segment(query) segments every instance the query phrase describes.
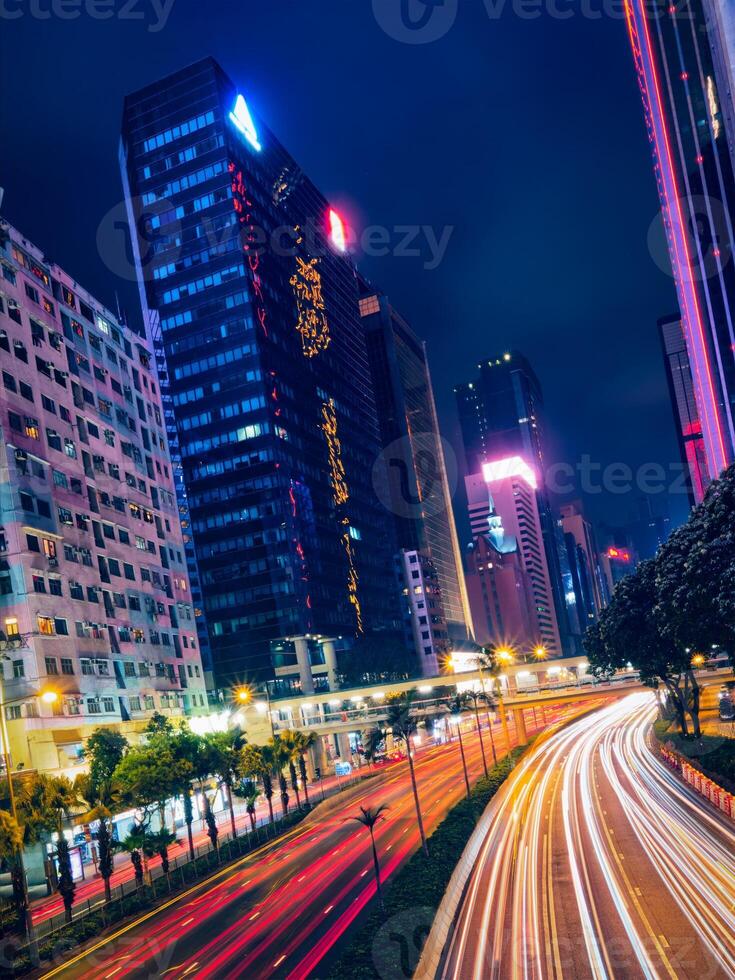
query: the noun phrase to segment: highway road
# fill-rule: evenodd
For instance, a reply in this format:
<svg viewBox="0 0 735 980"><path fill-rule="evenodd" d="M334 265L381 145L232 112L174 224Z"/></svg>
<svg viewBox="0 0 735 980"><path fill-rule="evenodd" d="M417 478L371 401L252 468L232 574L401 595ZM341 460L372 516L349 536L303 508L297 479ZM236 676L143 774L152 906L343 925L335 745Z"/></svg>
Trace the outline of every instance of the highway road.
<svg viewBox="0 0 735 980"><path fill-rule="evenodd" d="M375 834L382 865L382 880L386 880L420 846L406 761L324 803L281 840L244 859L58 967L46 971L45 976L99 980L161 976L174 980L188 977L225 979L245 976L303 978L313 975L321 959L374 896L376 891L367 831L351 820L360 805L387 804L390 808ZM415 758L418 788L428 834L465 792L457 741L419 749ZM478 739L467 726L464 746L472 779L479 778L482 768ZM504 744L500 726L494 727L497 748ZM486 732L486 750L492 763Z"/></svg>
<svg viewBox="0 0 735 980"><path fill-rule="evenodd" d="M455 922L439 975L447 980L609 978L735 978L735 825L681 783L655 756L648 741L654 712L652 694L631 694L621 701L574 722L550 738L538 742L492 803L492 820Z"/></svg>

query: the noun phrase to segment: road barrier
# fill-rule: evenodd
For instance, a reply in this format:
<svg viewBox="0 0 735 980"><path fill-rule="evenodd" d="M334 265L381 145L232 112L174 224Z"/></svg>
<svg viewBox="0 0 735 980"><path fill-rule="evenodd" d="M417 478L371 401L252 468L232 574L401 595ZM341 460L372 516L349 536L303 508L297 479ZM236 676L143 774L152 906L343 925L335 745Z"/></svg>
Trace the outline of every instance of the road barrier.
<svg viewBox="0 0 735 980"><path fill-rule="evenodd" d="M685 757L676 752L661 746L660 753L662 758L670 768L678 772L686 783L723 813L731 820L735 821L735 797L718 784L688 762Z"/></svg>

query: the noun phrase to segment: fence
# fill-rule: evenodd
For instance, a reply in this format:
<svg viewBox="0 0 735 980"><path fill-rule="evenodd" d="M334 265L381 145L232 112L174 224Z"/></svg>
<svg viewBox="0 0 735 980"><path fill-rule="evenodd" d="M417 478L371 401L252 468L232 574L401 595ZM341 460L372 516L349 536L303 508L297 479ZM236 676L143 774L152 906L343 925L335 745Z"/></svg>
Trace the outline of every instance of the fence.
<svg viewBox="0 0 735 980"><path fill-rule="evenodd" d="M735 797L692 765L682 756L661 746L660 753L662 758L669 766L680 774L683 780L730 819L735 821Z"/></svg>
<svg viewBox="0 0 735 980"><path fill-rule="evenodd" d="M293 806L287 816L278 818L272 824L266 816L258 821L254 830L244 831L234 836L231 831L219 831L216 849L209 840L195 847L193 859L190 855L186 838L182 840L182 853L169 859L169 873L165 874L160 864L148 867L144 883L139 886L133 878L112 887L112 902L106 903L103 890L90 899L75 904L72 909L72 924L78 925L91 915L100 916L105 927L138 910L136 906L143 906L198 882L226 863L238 859L279 838L325 799L348 789L364 778L362 773L354 772L326 791L317 783L312 783L312 794L321 796L308 807L303 803L300 809ZM41 942L69 925L64 912L34 922L36 939ZM6 928L17 920L15 913L7 906L0 911L0 927ZM29 950L25 944L18 947L16 955L21 956Z"/></svg>

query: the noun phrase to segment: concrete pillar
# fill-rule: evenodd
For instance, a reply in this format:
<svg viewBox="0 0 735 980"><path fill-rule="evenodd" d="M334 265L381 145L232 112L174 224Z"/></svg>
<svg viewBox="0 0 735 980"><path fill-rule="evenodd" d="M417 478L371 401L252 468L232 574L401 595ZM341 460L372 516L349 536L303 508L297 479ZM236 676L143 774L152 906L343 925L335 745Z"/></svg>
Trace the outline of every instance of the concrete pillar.
<svg viewBox="0 0 735 980"><path fill-rule="evenodd" d="M349 737L347 733L343 732L339 732L336 736L340 759L346 762L351 762L351 755Z"/></svg>
<svg viewBox="0 0 735 980"><path fill-rule="evenodd" d="M304 637L296 637L294 641L295 650L300 678L302 691L305 695L310 695L314 693L314 685L309 656L308 643Z"/></svg>
<svg viewBox="0 0 735 980"><path fill-rule="evenodd" d="M525 723L524 712L524 708L514 708L513 713L517 737L519 746L526 743L528 739Z"/></svg>
<svg viewBox="0 0 735 980"><path fill-rule="evenodd" d="M507 714L502 698L498 700L498 706L505 742L508 749L511 747L511 743L509 729L508 727Z"/></svg>
<svg viewBox="0 0 735 980"><path fill-rule="evenodd" d="M321 645L325 660L326 665L328 669L329 689L334 692L339 689L337 670L337 659L335 646L333 640L324 640Z"/></svg>

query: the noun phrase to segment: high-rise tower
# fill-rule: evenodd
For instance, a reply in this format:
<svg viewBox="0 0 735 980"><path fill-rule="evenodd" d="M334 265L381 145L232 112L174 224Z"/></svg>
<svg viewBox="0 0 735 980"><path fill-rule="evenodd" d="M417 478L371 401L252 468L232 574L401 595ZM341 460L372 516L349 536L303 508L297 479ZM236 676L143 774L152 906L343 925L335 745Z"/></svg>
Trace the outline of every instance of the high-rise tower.
<svg viewBox="0 0 735 980"><path fill-rule="evenodd" d="M270 672L269 650L272 640L294 639L303 658L314 637L348 636L398 623L396 596L385 585L392 580L393 533L372 488L371 473L380 448L378 424L358 303L356 274L347 253L343 221L269 130L253 114L246 100L216 62L207 58L126 98L120 158L135 241L145 323L155 345L166 398L169 431L181 461L180 502L190 513L190 530L199 567L217 677L227 683Z"/></svg>

